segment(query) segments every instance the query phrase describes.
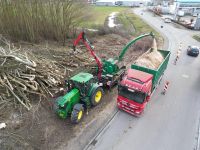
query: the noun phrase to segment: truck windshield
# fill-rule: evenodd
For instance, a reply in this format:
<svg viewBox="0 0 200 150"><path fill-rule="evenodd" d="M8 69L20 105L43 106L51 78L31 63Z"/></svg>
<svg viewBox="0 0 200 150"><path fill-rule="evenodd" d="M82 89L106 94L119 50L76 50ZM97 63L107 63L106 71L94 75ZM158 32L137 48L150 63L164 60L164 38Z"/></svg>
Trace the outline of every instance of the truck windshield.
<svg viewBox="0 0 200 150"><path fill-rule="evenodd" d="M126 87L120 86L118 88L119 95L124 97L128 99L136 102L142 104L144 102L145 98L145 93L140 92L138 91L130 90Z"/></svg>

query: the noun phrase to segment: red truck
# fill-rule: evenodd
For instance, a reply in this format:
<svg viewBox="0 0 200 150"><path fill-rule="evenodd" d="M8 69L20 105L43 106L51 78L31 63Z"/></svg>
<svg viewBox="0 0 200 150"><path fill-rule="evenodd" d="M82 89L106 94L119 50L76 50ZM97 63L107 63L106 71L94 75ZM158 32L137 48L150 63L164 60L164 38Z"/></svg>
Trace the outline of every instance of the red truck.
<svg viewBox="0 0 200 150"><path fill-rule="evenodd" d="M125 75L118 85L118 91L117 104L118 108L123 110L131 114L136 116L140 116L144 110L146 105L150 99L154 91L159 84L163 74L167 67L170 55L170 51L161 50L157 50L163 57L164 58L162 62L156 70L134 64L132 64L130 69L128 69Z"/></svg>

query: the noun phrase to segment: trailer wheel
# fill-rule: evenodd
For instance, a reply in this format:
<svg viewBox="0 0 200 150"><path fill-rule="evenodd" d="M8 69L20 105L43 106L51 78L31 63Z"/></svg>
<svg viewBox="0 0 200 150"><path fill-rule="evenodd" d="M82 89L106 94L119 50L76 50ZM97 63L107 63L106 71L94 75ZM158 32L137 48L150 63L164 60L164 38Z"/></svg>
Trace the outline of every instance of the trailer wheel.
<svg viewBox="0 0 200 150"><path fill-rule="evenodd" d="M91 104L94 106L98 105L101 101L104 93L102 88L100 87L99 87L95 89L90 98Z"/></svg>
<svg viewBox="0 0 200 150"><path fill-rule="evenodd" d="M75 106L74 104L73 110L71 114L71 122L75 124L79 123L82 119L83 118L84 108L82 104L76 104Z"/></svg>

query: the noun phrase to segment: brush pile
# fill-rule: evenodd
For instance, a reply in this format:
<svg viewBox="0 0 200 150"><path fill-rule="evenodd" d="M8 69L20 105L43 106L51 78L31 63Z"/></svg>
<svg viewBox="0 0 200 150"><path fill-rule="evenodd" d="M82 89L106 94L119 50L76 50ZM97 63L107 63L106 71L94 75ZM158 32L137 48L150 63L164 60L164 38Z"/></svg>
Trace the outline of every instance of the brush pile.
<svg viewBox="0 0 200 150"><path fill-rule="evenodd" d="M19 103L24 106L29 111L31 107L30 97L38 98L36 96L41 96L46 97L46 95L53 96L49 89L62 83L66 74L67 68L61 65L56 62L43 58L38 58L29 51L27 50L18 49L11 44L5 39L2 37L0 37L0 44L4 46L0 46L0 103L0 109L6 106L7 102L12 102Z"/></svg>
<svg viewBox="0 0 200 150"><path fill-rule="evenodd" d="M88 58L87 54L83 56L84 52L78 49L74 53L72 49L67 53L62 51L55 55L51 54L53 58L50 58L32 53L30 49L25 49L17 48L12 44L4 38L0 36L0 110L7 106L7 103L12 102L19 104L19 103L23 106L28 110L32 109L31 108L31 103L30 99L33 100L39 100L41 97L46 98L50 96L53 97L56 92L58 91L60 86L63 86L64 79L76 72L80 67L84 69L89 68L88 70L96 65L94 59Z"/></svg>

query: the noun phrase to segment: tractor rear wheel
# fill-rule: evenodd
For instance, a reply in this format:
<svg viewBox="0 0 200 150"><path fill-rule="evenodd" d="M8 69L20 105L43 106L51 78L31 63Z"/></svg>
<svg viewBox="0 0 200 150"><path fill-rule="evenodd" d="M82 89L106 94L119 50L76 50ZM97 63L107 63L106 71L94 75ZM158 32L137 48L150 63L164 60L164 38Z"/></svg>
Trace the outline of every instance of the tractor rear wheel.
<svg viewBox="0 0 200 150"><path fill-rule="evenodd" d="M82 104L75 104L73 108L73 110L71 114L71 122L76 124L80 122L82 120L84 111L84 108Z"/></svg>
<svg viewBox="0 0 200 150"><path fill-rule="evenodd" d="M101 101L103 96L103 89L100 87L99 87L95 89L90 98L91 104L94 106L98 105Z"/></svg>

